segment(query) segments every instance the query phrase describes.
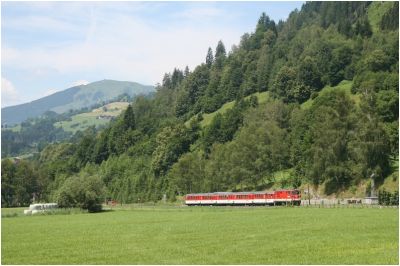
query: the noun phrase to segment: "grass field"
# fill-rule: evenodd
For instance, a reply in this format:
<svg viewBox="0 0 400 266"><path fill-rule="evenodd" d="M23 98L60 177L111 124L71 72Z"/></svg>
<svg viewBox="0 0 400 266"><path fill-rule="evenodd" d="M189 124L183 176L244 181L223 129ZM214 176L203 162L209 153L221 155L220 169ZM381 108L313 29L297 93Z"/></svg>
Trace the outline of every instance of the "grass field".
<svg viewBox="0 0 400 266"><path fill-rule="evenodd" d="M92 214L81 213L68 215L24 216L2 218L2 241L1 252L2 264L398 264L399 232L399 216L398 209L389 208L361 209L335 209L270 207L169 207L143 207Z"/></svg>
<svg viewBox="0 0 400 266"><path fill-rule="evenodd" d="M96 126L96 127L108 124L111 121L108 119L97 119L100 115L112 117L118 116L122 111L126 109L129 103L125 102L114 102L106 105L102 107L95 109L90 112L75 115L71 117L71 121L64 121L58 122L53 125L56 127L62 127L66 131L74 133L80 130L82 131L91 126Z"/></svg>
<svg viewBox="0 0 400 266"><path fill-rule="evenodd" d="M3 129L2 127L2 130L10 130L14 132L19 132L21 130L21 126L20 124L16 124L18 125L8 126L8 127Z"/></svg>

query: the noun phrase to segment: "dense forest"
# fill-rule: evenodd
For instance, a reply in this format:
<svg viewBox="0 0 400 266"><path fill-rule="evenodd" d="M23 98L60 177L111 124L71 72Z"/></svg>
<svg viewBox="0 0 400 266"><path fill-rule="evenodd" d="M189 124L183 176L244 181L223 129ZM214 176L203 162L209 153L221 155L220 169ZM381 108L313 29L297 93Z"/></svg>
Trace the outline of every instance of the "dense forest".
<svg viewBox="0 0 400 266"><path fill-rule="evenodd" d="M259 18L254 32L244 34L239 43L228 52L222 41L205 53L205 62L194 69L177 69L165 74L153 97L136 97L126 111L106 128L98 131L91 128L72 140L58 142L45 146L38 156L28 161L2 160L2 206L17 206L29 204L33 200L56 201L63 206L73 206L73 196L85 187L122 203L157 201L166 195L168 200L174 201L176 197L191 192L258 190L274 187L299 187L305 184L323 188L325 195L337 194L363 183L368 184L366 191L371 189L371 181L379 185L387 178L398 178L392 163L398 159L399 59L398 2L309 2L291 13L286 21L274 22L264 12ZM289 173L277 182L275 173ZM224 109L224 103L233 102L232 108ZM212 119L206 122L206 115L214 112ZM80 195L90 197L83 191Z"/></svg>

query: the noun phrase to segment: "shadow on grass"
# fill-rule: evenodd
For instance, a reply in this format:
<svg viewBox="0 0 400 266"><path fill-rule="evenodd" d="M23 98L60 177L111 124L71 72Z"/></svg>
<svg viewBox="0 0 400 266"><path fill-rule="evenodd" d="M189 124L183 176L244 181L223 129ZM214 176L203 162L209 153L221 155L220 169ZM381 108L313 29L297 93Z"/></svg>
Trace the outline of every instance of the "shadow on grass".
<svg viewBox="0 0 400 266"><path fill-rule="evenodd" d="M113 212L116 210L112 209L100 209L102 210L94 211L87 211L88 213L93 214L105 213L109 212Z"/></svg>

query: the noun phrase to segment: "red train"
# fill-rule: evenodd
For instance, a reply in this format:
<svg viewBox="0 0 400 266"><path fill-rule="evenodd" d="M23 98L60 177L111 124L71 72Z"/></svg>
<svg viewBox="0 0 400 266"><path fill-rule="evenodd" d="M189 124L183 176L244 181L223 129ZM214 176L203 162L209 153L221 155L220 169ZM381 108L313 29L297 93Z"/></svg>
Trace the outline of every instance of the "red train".
<svg viewBox="0 0 400 266"><path fill-rule="evenodd" d="M197 205L265 205L284 205L282 204L300 205L301 201L301 194L299 190L291 189L286 190L280 190L268 192L223 192L205 193L187 194L185 197L185 204L190 206Z"/></svg>

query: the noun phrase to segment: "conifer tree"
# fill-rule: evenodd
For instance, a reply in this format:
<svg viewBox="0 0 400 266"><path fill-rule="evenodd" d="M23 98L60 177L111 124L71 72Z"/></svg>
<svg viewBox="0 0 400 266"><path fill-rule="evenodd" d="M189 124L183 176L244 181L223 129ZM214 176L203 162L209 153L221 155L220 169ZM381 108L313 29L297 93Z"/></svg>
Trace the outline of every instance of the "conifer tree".
<svg viewBox="0 0 400 266"><path fill-rule="evenodd" d="M135 129L135 117L133 109L131 105L128 105L128 106L124 114L124 119L123 117L124 124L126 129Z"/></svg>
<svg viewBox="0 0 400 266"><path fill-rule="evenodd" d="M215 57L216 59L222 56L223 57L227 56L226 55L226 52L225 47L222 41L220 40L218 43L217 48L216 46L216 50Z"/></svg>
<svg viewBox="0 0 400 266"><path fill-rule="evenodd" d="M213 55L212 49L209 46L206 58L206 63L208 67L211 67L212 65L214 60Z"/></svg>

